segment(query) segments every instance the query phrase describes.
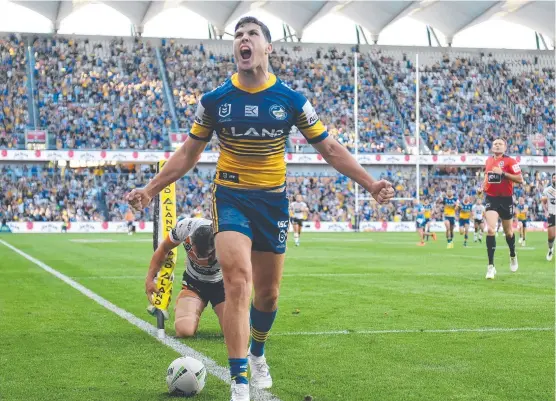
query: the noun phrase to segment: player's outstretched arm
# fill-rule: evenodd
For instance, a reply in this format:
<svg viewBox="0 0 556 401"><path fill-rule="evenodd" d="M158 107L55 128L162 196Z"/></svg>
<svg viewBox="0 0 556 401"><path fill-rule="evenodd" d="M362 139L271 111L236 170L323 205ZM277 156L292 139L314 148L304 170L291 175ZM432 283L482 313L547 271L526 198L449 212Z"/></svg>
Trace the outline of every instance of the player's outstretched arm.
<svg viewBox="0 0 556 401"><path fill-rule="evenodd" d="M205 148L207 143L204 141L195 139L190 137L185 142L170 158L163 168L149 183L146 187L132 190L125 198L133 208L140 210L146 207L150 202L152 198L168 185L176 181L193 168L200 158L202 153Z"/></svg>
<svg viewBox="0 0 556 401"><path fill-rule="evenodd" d="M152 303L151 299L151 295L157 291L156 285L154 282L154 280L165 260L169 252L173 249L179 245L170 240L170 238L166 238L158 247L154 253L151 259L145 282L145 288L147 296L149 303Z"/></svg>
<svg viewBox="0 0 556 401"><path fill-rule="evenodd" d="M385 180L376 181L373 177L369 175L366 171L353 157L346 148L341 145L332 137L328 136L322 141L311 145L324 157L322 158L339 172L355 181L368 191L379 203L384 204L389 202L394 195L394 190L391 183Z"/></svg>

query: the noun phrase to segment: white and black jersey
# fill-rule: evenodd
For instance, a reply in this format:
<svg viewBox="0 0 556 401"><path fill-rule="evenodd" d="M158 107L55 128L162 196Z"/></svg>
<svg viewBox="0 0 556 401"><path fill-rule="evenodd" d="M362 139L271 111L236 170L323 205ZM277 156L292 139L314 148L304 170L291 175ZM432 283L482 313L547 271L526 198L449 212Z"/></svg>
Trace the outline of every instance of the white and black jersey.
<svg viewBox="0 0 556 401"><path fill-rule="evenodd" d="M546 187L543 192L543 196L547 198L548 207L548 211L550 215L556 215L556 189L551 184L550 186Z"/></svg>
<svg viewBox="0 0 556 401"><path fill-rule="evenodd" d="M211 220L200 218L181 219L172 230L169 235L170 240L177 244L182 243L187 253L186 268L185 273L196 280L206 283L215 283L222 280L222 276L221 267L217 260L209 266L201 266L195 262L196 259L194 254L192 254L192 246L191 237L198 228L204 226L211 226L212 224Z"/></svg>
<svg viewBox="0 0 556 401"><path fill-rule="evenodd" d="M472 208L473 219L478 221L482 221L485 211L485 206L481 204L482 205L475 204Z"/></svg>
<svg viewBox="0 0 556 401"><path fill-rule="evenodd" d="M306 214L305 214L308 208L306 203L304 202L300 202L294 201L296 202L291 203L290 207L292 212L292 216L294 219L303 220L306 218Z"/></svg>

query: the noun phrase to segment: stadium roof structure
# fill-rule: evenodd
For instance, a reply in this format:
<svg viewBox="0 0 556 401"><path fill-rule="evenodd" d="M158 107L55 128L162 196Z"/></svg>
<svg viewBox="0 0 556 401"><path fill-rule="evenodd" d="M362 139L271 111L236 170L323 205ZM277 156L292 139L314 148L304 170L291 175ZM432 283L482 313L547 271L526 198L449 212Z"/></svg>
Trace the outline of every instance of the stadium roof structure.
<svg viewBox="0 0 556 401"><path fill-rule="evenodd" d="M294 29L297 37L302 38L303 32L308 26L329 13L338 13L345 16L369 31L375 44L382 30L392 23L403 17L411 17L441 31L446 37L447 44L451 44L454 36L465 29L491 19L500 19L523 25L545 35L555 44L555 1L516 0L504 1L447 1L433 0L411 1L249 1L200 1L178 0L156 1L95 1L85 0L63 1L11 1L32 10L49 19L57 31L62 20L77 9L92 2L106 4L128 17L139 33L143 32L143 25L164 10L174 7L184 7L200 15L213 25L218 36L222 36L227 25L254 9L261 8L279 18Z"/></svg>

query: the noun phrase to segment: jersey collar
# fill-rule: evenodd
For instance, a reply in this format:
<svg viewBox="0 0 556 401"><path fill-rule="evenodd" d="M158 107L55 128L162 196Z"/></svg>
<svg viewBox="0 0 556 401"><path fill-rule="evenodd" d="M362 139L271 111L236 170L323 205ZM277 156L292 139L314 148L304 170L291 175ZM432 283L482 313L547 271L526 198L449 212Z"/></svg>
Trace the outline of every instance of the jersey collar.
<svg viewBox="0 0 556 401"><path fill-rule="evenodd" d="M231 78L231 81L234 86L239 89L252 94L260 92L265 90L271 87L276 83L277 79L275 75L269 72L269 79L262 85L258 87L254 88L248 88L241 85L239 81L238 73L234 73Z"/></svg>

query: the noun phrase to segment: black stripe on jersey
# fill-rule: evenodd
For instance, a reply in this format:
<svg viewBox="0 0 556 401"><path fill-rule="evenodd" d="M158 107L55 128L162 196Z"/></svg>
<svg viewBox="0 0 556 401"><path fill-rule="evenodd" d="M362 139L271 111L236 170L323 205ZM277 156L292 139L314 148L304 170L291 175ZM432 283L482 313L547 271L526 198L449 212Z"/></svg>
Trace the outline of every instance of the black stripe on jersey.
<svg viewBox="0 0 556 401"><path fill-rule="evenodd" d="M223 140L221 140L220 143L228 147L239 150L252 150L256 151L261 150L275 150L284 147L286 142L282 141L278 143L270 144L265 143L263 144L251 144L235 143Z"/></svg>
<svg viewBox="0 0 556 401"><path fill-rule="evenodd" d="M253 150L266 149L271 150L276 149L285 145L286 140L285 136L278 141L267 142L263 142L259 141L254 143L250 142L246 143L245 142L231 141L226 138L221 137L220 142L229 147L235 148L239 150L241 149L248 150Z"/></svg>
<svg viewBox="0 0 556 401"><path fill-rule="evenodd" d="M238 149L228 145L226 145L220 142L221 150L224 150L236 155L241 156L270 156L283 153L285 148L285 144L278 149L266 149L261 148L251 149Z"/></svg>
<svg viewBox="0 0 556 401"><path fill-rule="evenodd" d="M237 137L221 134L218 136L221 141L225 141L229 143L250 144L257 146L262 143L267 145L271 145L279 143L286 140L286 136L284 135L279 137L273 138L262 138L254 139L251 137L247 138Z"/></svg>
<svg viewBox="0 0 556 401"><path fill-rule="evenodd" d="M202 137L197 136L190 132L189 135L191 137L196 140L204 141L205 142L209 142L211 139L212 135L210 135L204 138Z"/></svg>

